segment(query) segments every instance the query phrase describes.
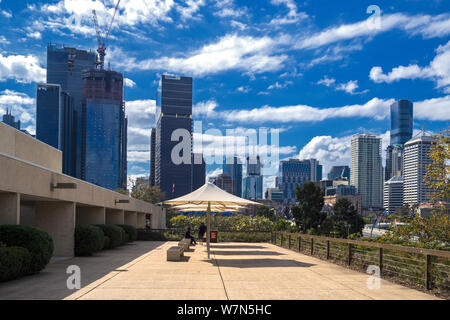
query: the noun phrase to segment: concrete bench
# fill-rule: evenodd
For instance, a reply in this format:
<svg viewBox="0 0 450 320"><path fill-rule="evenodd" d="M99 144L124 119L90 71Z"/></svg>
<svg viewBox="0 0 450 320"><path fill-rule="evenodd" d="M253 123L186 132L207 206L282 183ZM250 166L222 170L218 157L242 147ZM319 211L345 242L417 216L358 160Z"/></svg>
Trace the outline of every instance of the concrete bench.
<svg viewBox="0 0 450 320"><path fill-rule="evenodd" d="M187 239L185 238L179 241L178 246L183 247L184 251L188 250L190 245L190 239Z"/></svg>
<svg viewBox="0 0 450 320"><path fill-rule="evenodd" d="M177 246L171 246L167 251L167 261L181 261L181 258L183 255L184 250L183 247Z"/></svg>

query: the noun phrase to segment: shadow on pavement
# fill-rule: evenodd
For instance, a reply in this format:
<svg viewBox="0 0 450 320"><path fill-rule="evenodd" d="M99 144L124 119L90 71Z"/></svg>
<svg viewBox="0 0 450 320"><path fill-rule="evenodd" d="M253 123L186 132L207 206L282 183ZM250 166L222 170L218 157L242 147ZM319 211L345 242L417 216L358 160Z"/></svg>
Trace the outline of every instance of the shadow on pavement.
<svg viewBox="0 0 450 320"><path fill-rule="evenodd" d="M216 255L230 255L228 256L237 255L272 255L274 256L285 255L285 254L273 251L246 251L248 250L242 251L220 250L213 250L213 253Z"/></svg>
<svg viewBox="0 0 450 320"><path fill-rule="evenodd" d="M62 299L73 294L78 290L71 290L67 288L67 280L72 274L66 273L68 266L75 265L80 267L81 279L81 288L82 288L102 278L112 272L119 273L128 271L123 266L152 251L162 249L162 245L166 243L165 241L139 241L128 244L112 249L101 251L92 256L84 257L77 257L66 259L55 259L50 263L39 273L14 280L0 283L0 300L5 299L9 300L24 299Z"/></svg>
<svg viewBox="0 0 450 320"><path fill-rule="evenodd" d="M304 263L294 260L277 259L265 258L260 259L215 259L210 262L221 267L249 268L260 268L283 267L309 267L314 266L314 264Z"/></svg>
<svg viewBox="0 0 450 320"><path fill-rule="evenodd" d="M213 250L213 248L218 249L266 249L267 247L259 245L221 245L217 245L211 244L210 246Z"/></svg>

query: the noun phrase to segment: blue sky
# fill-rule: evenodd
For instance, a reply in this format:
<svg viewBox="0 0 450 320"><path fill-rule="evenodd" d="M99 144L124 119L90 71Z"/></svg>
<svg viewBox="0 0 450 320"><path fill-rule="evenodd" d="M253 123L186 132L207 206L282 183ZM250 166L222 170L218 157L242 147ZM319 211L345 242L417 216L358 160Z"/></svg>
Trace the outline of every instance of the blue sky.
<svg viewBox="0 0 450 320"><path fill-rule="evenodd" d="M445 127L450 117L450 1L319 1L272 0L266 1L208 0L122 0L108 45L106 59L114 70L123 72L127 80L125 95L129 124L129 173L131 177L148 174L149 160L149 132L154 123L155 97L159 74L164 72L194 77L194 120L202 120L203 130L214 128L225 133L225 129L239 128L243 130L265 128L280 129L280 159L294 157L319 159L324 165L324 176L332 165L350 164L350 135L362 132L378 133L388 144L389 126L389 105L396 99L408 99L414 102L414 126L417 132L424 126L433 133ZM46 43L53 42L86 49L96 49L96 37L92 25L92 9L96 10L100 24L104 30L114 9L114 0L86 0L24 1L0 0L0 115L7 108L13 107L13 114L21 119L24 127L33 133L35 124L35 81L45 81ZM219 148L224 139L214 139L203 131L204 150ZM380 9L379 20L374 12L367 13L368 5L377 5ZM208 174L220 173L219 165L208 165ZM274 175L266 177L266 187L274 183Z"/></svg>

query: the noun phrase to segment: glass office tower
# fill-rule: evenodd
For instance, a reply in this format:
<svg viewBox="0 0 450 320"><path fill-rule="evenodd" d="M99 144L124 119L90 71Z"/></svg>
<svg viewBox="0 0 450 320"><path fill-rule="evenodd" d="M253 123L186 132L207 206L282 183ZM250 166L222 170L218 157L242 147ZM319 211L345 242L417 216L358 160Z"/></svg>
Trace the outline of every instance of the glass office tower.
<svg viewBox="0 0 450 320"><path fill-rule="evenodd" d="M413 103L407 100L398 100L390 106L391 123L390 140L390 145L387 147L386 152L385 181L387 181L393 177L402 175L403 167L403 145L412 138L413 126Z"/></svg>
<svg viewBox="0 0 450 320"><path fill-rule="evenodd" d="M61 86L57 84L37 84L36 101L36 138L41 141L55 148L59 148L59 137L61 93Z"/></svg>
<svg viewBox="0 0 450 320"><path fill-rule="evenodd" d="M72 122L73 130L70 131L71 137L65 137L64 140L71 140L71 147L74 153L73 167L69 171L65 173L78 178L82 178L81 172L82 138L82 78L81 74L82 70L94 68L97 56L94 51L79 50L72 47L67 47L62 45L49 43L47 47L47 84L59 84L62 91L67 93L73 100Z"/></svg>
<svg viewBox="0 0 450 320"><path fill-rule="evenodd" d="M83 85L82 120L81 176L84 180L115 191L119 188L126 188L127 171L126 166L127 122L123 100L123 75L117 72L106 70L90 69L82 72Z"/></svg>
<svg viewBox="0 0 450 320"><path fill-rule="evenodd" d="M191 77L187 77L167 75L162 75L160 81L157 93L157 121L155 141L155 185L159 187L164 193L166 199L170 199L184 195L191 192L193 187L192 178L192 162L190 161L192 156L192 88L193 82ZM188 134L190 141L186 141L190 144L188 156L184 155L188 160L189 163L183 163L177 164L172 161L171 154L174 147L181 142L181 138L177 141L171 141L172 133L178 129L184 129ZM179 156L183 156L182 151Z"/></svg>
<svg viewBox="0 0 450 320"><path fill-rule="evenodd" d="M413 126L413 103L407 100L400 100L395 102L390 106L391 120L390 145L402 145L412 138Z"/></svg>
<svg viewBox="0 0 450 320"><path fill-rule="evenodd" d="M67 93L61 90L60 84L42 84L38 83L36 94L36 138L41 141L54 147L62 151L62 166L63 173L70 175L75 167L75 152L73 140L74 128L73 98Z"/></svg>
<svg viewBox="0 0 450 320"><path fill-rule="evenodd" d="M223 173L226 174L230 174L233 180L233 186L232 191L233 189L233 194L239 197L242 197L242 164L239 158L237 157L229 157L225 159L224 158L223 169Z"/></svg>

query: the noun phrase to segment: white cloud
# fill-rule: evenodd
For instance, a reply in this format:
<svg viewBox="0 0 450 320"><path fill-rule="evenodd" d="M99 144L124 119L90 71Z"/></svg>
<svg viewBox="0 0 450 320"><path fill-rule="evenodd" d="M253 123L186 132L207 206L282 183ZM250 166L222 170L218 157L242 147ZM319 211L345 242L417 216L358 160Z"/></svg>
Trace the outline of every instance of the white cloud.
<svg viewBox="0 0 450 320"><path fill-rule="evenodd" d="M164 57L139 61L124 55L121 62L116 62L116 64L128 71L133 70L165 70L169 72L181 73L196 76L201 76L218 73L230 70L235 70L253 73L259 73L279 70L287 59L287 55L274 53L278 50L278 45L286 43L289 37L279 36L276 40L266 36L258 38L248 36L239 36L235 34L230 34L224 36L214 43L208 44L184 57ZM120 51L115 53L119 55Z"/></svg>
<svg viewBox="0 0 450 320"><path fill-rule="evenodd" d="M126 112L128 119L128 149L133 150L140 149L149 150L151 128L155 126L155 122L156 104L155 100L147 100L142 100L126 101Z"/></svg>
<svg viewBox="0 0 450 320"><path fill-rule="evenodd" d="M441 121L445 121L450 120L450 95L438 98L427 99L419 102L414 102L413 106L414 112L414 118L422 120Z"/></svg>
<svg viewBox="0 0 450 320"><path fill-rule="evenodd" d="M205 5L205 0L186 0L185 2L185 6L177 5L177 10L180 14L183 21L187 20L188 19L199 19L201 15L194 15L199 11L201 7Z"/></svg>
<svg viewBox="0 0 450 320"><path fill-rule="evenodd" d="M34 56L30 55L25 56L21 55L17 55L3 56L0 52L0 81L4 81L7 79L14 79L20 83L43 82L46 78L46 70L40 66L38 59Z"/></svg>
<svg viewBox="0 0 450 320"><path fill-rule="evenodd" d="M384 74L382 68L378 66L373 67L370 71L369 78L377 83L390 83L402 80L403 79L427 79L435 81L437 88L442 88L445 93L449 90L450 82L450 40L447 44L439 46L436 50L436 57L430 62L429 66L421 67L416 64L405 66L394 67L388 74Z"/></svg>
<svg viewBox="0 0 450 320"><path fill-rule="evenodd" d="M216 177L220 174L222 174L223 170L221 168L216 168L215 170L207 172L206 176L206 180L207 182L210 178L214 177Z"/></svg>
<svg viewBox="0 0 450 320"><path fill-rule="evenodd" d="M36 32L31 32L27 34L27 37L39 40L40 38L41 40L42 36L40 32L38 31L34 31Z"/></svg>
<svg viewBox="0 0 450 320"><path fill-rule="evenodd" d="M4 17L8 19L12 17L12 16L11 12L6 11L4 10L0 10L0 14L4 16Z"/></svg>
<svg viewBox="0 0 450 320"><path fill-rule="evenodd" d="M336 118L368 117L380 120L386 118L389 113L389 105L394 102L394 99L385 100L385 99L374 98L361 105L358 104L332 108L320 108L303 105L299 105L276 107L266 105L259 108L255 108L250 110L229 110L220 114L220 116L231 122L233 121L244 122L250 121L257 122L279 122L283 123L294 122L301 122L322 121L327 119Z"/></svg>
<svg viewBox="0 0 450 320"><path fill-rule="evenodd" d="M136 83L132 80L128 78L125 78L124 80L124 84L127 88L128 87L132 88L136 86Z"/></svg>
<svg viewBox="0 0 450 320"><path fill-rule="evenodd" d="M288 11L287 15L282 16L278 16L270 21L270 24L275 25L280 25L296 23L309 17L308 16L305 12L298 12L298 9L296 4L295 1L291 0L271 0L272 4L277 6L284 5L287 7Z"/></svg>
<svg viewBox="0 0 450 320"><path fill-rule="evenodd" d="M50 29L55 32L60 32L61 29L67 29L71 32L91 36L95 32L92 25L92 10L96 10L100 26L104 26L103 29L109 24L115 7L116 1L84 0L62 0L56 3L48 4L43 5L40 9L41 12L49 16L48 21L41 21L43 27ZM119 6L119 12L116 16L112 29L120 30L125 27L134 27L140 24L148 24L155 26L162 22L173 22L169 14L175 6L174 0L144 0L140 1L132 0L122 0Z"/></svg>
<svg viewBox="0 0 450 320"><path fill-rule="evenodd" d="M328 78L327 74L326 76L325 74L324 78L318 81L317 84L321 84L326 86L329 87L330 87L335 84L336 80L333 78Z"/></svg>
<svg viewBox="0 0 450 320"><path fill-rule="evenodd" d="M248 86L241 86L236 89L238 92L247 93L252 89Z"/></svg>
<svg viewBox="0 0 450 320"><path fill-rule="evenodd" d="M204 116L208 117L212 116L215 112L215 108L219 105L217 103L213 98L212 100L197 102L193 107L193 113L194 117L199 116Z"/></svg>
<svg viewBox="0 0 450 320"><path fill-rule="evenodd" d="M280 83L277 81L273 84L268 86L267 90L279 89L286 88L288 86L293 84L293 82L291 81L285 81L284 83Z"/></svg>
<svg viewBox="0 0 450 320"><path fill-rule="evenodd" d="M9 42L3 35L0 35L0 44L10 44L10 40Z"/></svg>
<svg viewBox="0 0 450 320"><path fill-rule="evenodd" d="M450 34L450 14L442 14L437 16L421 15L410 16L403 14L387 14L382 16L381 14L379 28L375 27L373 18L369 18L361 21L349 24L344 24L331 27L319 32L301 37L295 46L298 49L312 49L338 42L353 39L364 37L368 38L391 30L395 28L403 30L412 35L416 35L421 34L424 38L438 37L442 37Z"/></svg>
<svg viewBox="0 0 450 320"><path fill-rule="evenodd" d="M351 80L346 83L342 83L338 85L336 89L344 91L350 94L354 94L355 93L354 91L359 87L358 84L358 80Z"/></svg>
<svg viewBox="0 0 450 320"><path fill-rule="evenodd" d="M222 18L235 18L242 17L246 15L247 15L247 11L248 11L246 7L241 7L237 8L233 0L218 0L215 4L218 10L214 10L213 14Z"/></svg>

